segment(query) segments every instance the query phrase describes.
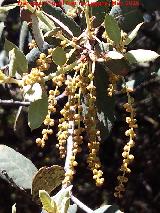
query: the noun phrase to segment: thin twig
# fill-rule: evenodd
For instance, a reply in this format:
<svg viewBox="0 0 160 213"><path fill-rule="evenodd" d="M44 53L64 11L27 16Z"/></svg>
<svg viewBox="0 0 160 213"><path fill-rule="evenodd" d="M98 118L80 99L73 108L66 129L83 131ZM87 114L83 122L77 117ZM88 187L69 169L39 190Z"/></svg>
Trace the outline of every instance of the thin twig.
<svg viewBox="0 0 160 213"><path fill-rule="evenodd" d="M0 105L7 106L11 105L14 106L29 106L30 104L30 102L20 101L16 101L12 99L10 100L4 100L0 99Z"/></svg>
<svg viewBox="0 0 160 213"><path fill-rule="evenodd" d="M76 205L77 203L77 206L87 213L93 213L94 211L80 201L75 197L72 195L71 194L71 199Z"/></svg>
<svg viewBox="0 0 160 213"><path fill-rule="evenodd" d="M8 100L4 100L0 99L0 105L3 106L11 106L9 105L14 106L20 107L18 106L24 106L28 107L31 103L32 102L22 101L16 101L12 99ZM59 101L63 99L66 95L65 92L56 97L56 100Z"/></svg>

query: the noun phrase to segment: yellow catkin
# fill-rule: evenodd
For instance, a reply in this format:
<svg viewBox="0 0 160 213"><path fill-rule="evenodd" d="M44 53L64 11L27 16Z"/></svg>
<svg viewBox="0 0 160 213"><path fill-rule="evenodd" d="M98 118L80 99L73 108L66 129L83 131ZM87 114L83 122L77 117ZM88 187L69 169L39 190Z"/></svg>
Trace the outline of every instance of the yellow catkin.
<svg viewBox="0 0 160 213"><path fill-rule="evenodd" d="M68 123L73 122L74 126L74 129L72 134L72 138L73 144L72 153L69 160L69 168L67 168L65 175L65 177L62 183L64 185L70 185L72 180L73 180L73 175L76 173L75 168L78 164L76 160L76 157L77 153L81 152L81 148L80 145L81 145L83 141L83 137L81 135L83 128L80 127L80 123L82 119L81 112L80 101L79 103L80 97L80 90L79 85L80 87L79 80L79 71L76 71L74 77L65 81L66 87L66 92L68 96L68 101L64 107L61 111L62 116L63 114L63 118L62 120L63 122L68 121ZM64 141L63 148L66 143L69 135L67 135L67 137L62 137L62 135L66 136L65 135L63 132L63 125L60 125L60 130L58 133L59 144L58 147L61 147L61 136ZM64 154L60 152L60 155L65 155L64 148L63 150ZM68 128L66 132L69 132L69 125ZM63 121L64 118L65 121Z"/></svg>
<svg viewBox="0 0 160 213"><path fill-rule="evenodd" d="M101 163L98 155L99 153L99 147L100 143L99 141L100 137L100 133L97 129L96 123L97 117L97 111L95 101L96 103L96 88L93 83L94 77L94 70L92 66L92 69L90 64L89 63L88 70L88 81L86 81L87 84L85 94L84 94L86 98L86 104L88 107L88 112L85 116L85 126L89 141L88 144L89 154L87 158L87 162L89 167L93 174L93 178L95 181L97 186L101 186L103 184L104 180L103 176L102 178L103 173L101 169Z"/></svg>
<svg viewBox="0 0 160 213"><path fill-rule="evenodd" d="M111 72L109 74L109 82L107 90L108 96L111 96L115 93L116 89L116 84L117 82L120 78L120 76L115 74Z"/></svg>
<svg viewBox="0 0 160 213"><path fill-rule="evenodd" d="M43 148L45 145L45 143L48 139L48 135L49 135L53 134L53 130L51 129L54 125L54 119L51 118L51 113L55 113L56 112L56 108L55 107L57 103L56 97L59 93L58 89L56 88L55 90L51 90L49 91L48 104L48 113L43 123L44 123L45 126L47 126L47 128L42 130L42 138L37 138L36 141L37 145L38 145Z"/></svg>
<svg viewBox="0 0 160 213"><path fill-rule="evenodd" d="M129 128L130 129L126 130L125 135L130 138L129 139L128 143L124 146L122 155L123 159L123 162L121 166L120 170L122 173L122 175L120 175L117 177L118 181L118 186L115 187L115 191L114 196L120 198L122 198L125 190L125 184L128 180L129 179L125 176L131 172L130 168L128 168L128 166L134 159L134 157L131 153L130 155L130 150L133 146L134 148L135 142L134 142L136 135L135 130L138 126L136 123L137 120L135 118L136 115L135 110L133 107L134 99L130 96L128 88L126 86L127 95L128 99L128 103L124 104L123 106L127 112L131 113L129 117L126 117L126 121L128 124Z"/></svg>

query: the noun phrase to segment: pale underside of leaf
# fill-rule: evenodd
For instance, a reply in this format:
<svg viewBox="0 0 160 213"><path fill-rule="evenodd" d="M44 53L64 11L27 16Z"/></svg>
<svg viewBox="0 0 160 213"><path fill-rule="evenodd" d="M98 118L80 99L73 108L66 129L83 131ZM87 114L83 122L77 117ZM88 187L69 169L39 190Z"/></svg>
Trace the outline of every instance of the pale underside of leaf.
<svg viewBox="0 0 160 213"><path fill-rule="evenodd" d="M138 49L137 50L133 50L129 51L125 54L125 58L130 62L128 63L144 63L153 61L157 59L160 55L155 52L150 50Z"/></svg>
<svg viewBox="0 0 160 213"><path fill-rule="evenodd" d="M130 33L124 43L126 45L127 45L133 41L133 40L137 35L139 30L143 23L144 25L144 22L143 22L139 24L138 24L134 30Z"/></svg>
<svg viewBox="0 0 160 213"><path fill-rule="evenodd" d="M13 9L19 5L16 3L13 4L11 4L4 6L0 7L0 13L8 12L8 11Z"/></svg>
<svg viewBox="0 0 160 213"><path fill-rule="evenodd" d="M18 152L17 152L11 148L5 145L0 145L0 169L1 171L5 170L10 179L11 177L13 181L16 185L25 189L30 189L32 184L32 179L34 175L37 171L37 169L31 161L24 156Z"/></svg>

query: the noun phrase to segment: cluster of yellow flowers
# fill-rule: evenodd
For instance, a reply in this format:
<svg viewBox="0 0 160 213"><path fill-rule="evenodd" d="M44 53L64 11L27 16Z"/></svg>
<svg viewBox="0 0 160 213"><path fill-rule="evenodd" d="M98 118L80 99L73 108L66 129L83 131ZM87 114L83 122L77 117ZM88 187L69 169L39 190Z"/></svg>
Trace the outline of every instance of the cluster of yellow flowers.
<svg viewBox="0 0 160 213"><path fill-rule="evenodd" d="M83 137L80 135L83 130L84 129L80 127L80 123L82 119L81 111L79 105L80 93L80 88L78 71L75 71L75 73L74 77L69 79L65 81L66 87L66 92L68 97L68 101L65 105L63 109L62 108L61 113L63 116L64 120L63 122L67 121L68 125L68 127L67 131L61 133L66 137L62 138L65 139L65 144L67 139L69 144L69 137L73 138L71 139L73 144L72 148L72 152L69 160L69 164L65 174L65 178L63 182L64 185L70 185L71 182L75 173L75 171L74 167L78 165L76 161L76 155L82 150L80 146L83 142ZM60 130L62 130L62 126L60 126ZM69 126L70 123L72 123L72 126ZM61 137L61 135L58 136ZM65 154L64 152L63 155Z"/></svg>
<svg viewBox="0 0 160 213"><path fill-rule="evenodd" d="M29 49L37 48L37 44L36 44L35 40L32 40L28 45Z"/></svg>
<svg viewBox="0 0 160 213"><path fill-rule="evenodd" d="M103 184L104 180L104 178L102 178L103 173L101 169L101 165L99 157L98 158L99 149L100 141L99 143L100 137L100 131L97 130L97 118L96 99L96 88L93 83L94 77L94 69L89 67L88 72L88 86L85 88L87 89L86 94L86 104L88 108L88 111L86 115L85 116L85 124L89 142L88 141L89 154L87 160L87 162L93 174L93 178L96 182L96 185L99 186Z"/></svg>
<svg viewBox="0 0 160 213"><path fill-rule="evenodd" d="M44 71L48 70L50 66L51 61L52 63L51 55L52 49L48 49L48 55L47 57L45 53L41 53L39 57L36 62L36 65L38 65L30 70L32 71L28 74L24 74L22 81L23 81L23 85L31 85L35 83L41 83L43 82L43 78L45 75Z"/></svg>
<svg viewBox="0 0 160 213"><path fill-rule="evenodd" d="M137 126L135 117L136 115L135 110L133 107L134 99L130 96L128 88L126 88L127 92L128 99L128 103L124 104L125 111L130 113L130 117L126 117L126 122L128 123L129 127L129 128L125 133L126 136L129 137L129 142L124 146L122 155L124 159L120 169L121 172L122 170L122 175L121 175L117 177L119 184L119 185L115 187L115 191L116 191L114 194L115 197L121 198L123 197L123 193L125 190L124 182L125 184L128 180L128 177L127 179L126 174L131 172L130 168L128 168L128 166L134 159L134 157L131 153L130 155L130 150L135 144L134 140L136 136L135 131L134 129L138 127L138 124Z"/></svg>
<svg viewBox="0 0 160 213"><path fill-rule="evenodd" d="M110 72L109 75L109 84L107 89L108 95L108 96L112 96L116 90L116 84L117 82L120 78L120 76L115 74L112 72Z"/></svg>
<svg viewBox="0 0 160 213"><path fill-rule="evenodd" d="M41 83L43 81L43 77L45 76L44 72L39 71L39 69L37 68L32 68L31 72L28 74L24 75L22 81L23 79L23 84L26 85L32 85L36 83Z"/></svg>

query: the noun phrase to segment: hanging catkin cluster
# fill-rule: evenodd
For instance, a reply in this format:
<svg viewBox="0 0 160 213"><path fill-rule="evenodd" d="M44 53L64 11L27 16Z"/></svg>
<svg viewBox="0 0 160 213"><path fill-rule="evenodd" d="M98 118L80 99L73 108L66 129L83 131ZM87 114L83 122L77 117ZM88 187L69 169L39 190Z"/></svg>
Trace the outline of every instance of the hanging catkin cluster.
<svg viewBox="0 0 160 213"><path fill-rule="evenodd" d="M100 133L97 129L97 112L95 107L96 97L96 89L94 85L94 69L91 62L87 62L83 61L74 67L74 72L73 76L61 74L57 76L52 79L55 90L49 90L48 107L48 114L44 120L44 124L48 128L43 129L42 133L43 137L35 141L44 148L45 142L48 138L48 134L52 134L53 130L50 128L54 125L54 121L51 117L51 113L57 112L55 107L57 103L56 98L59 94L59 87L65 86L65 93L68 98L68 101L60 112L62 116L59 120L57 137L58 139L58 144L55 146L59 149L60 157L65 159L69 143L71 138L73 144L72 149L70 154L69 163L66 169L65 178L62 185L70 185L72 180L75 173L75 168L78 164L76 160L76 155L82 151L81 144L83 143L83 139L82 135L83 131L86 131L88 136L88 155L87 162L93 174L93 179L95 179L97 187L98 186L102 185L104 180L102 177L101 164L98 156L99 152L100 137ZM82 96L87 108L87 113L83 114L82 100ZM84 128L81 127L83 122ZM72 127L69 125L72 124Z"/></svg>
<svg viewBox="0 0 160 213"><path fill-rule="evenodd" d="M95 87L93 82L94 78L94 70L95 72L94 62L93 64L89 63L88 66L88 86L86 87L87 91L86 98L86 106L88 107L88 111L86 115L85 116L85 124L88 136L88 140L89 140L88 144L89 154L87 160L87 162L90 168L93 173L93 179L95 179L97 187L103 184L104 180L105 179L101 177L103 173L101 169L101 165L100 160L98 155L99 151L99 147L100 143L99 141L100 133L97 129L97 122L96 124L97 118L97 111L95 105L96 107L96 87Z"/></svg>
<svg viewBox="0 0 160 213"><path fill-rule="evenodd" d="M128 165L134 160L134 156L131 154L130 153L131 148L134 147L135 143L134 141L136 136L135 130L138 126L136 123L135 115L136 117L136 115L134 107L133 109L134 98L131 97L129 93L130 90L126 87L127 97L128 97L128 101L127 103L123 105L127 113L131 114L130 115L129 117L126 117L126 121L128 124L129 128L125 133L126 136L130 138L129 139L128 143L124 146L122 156L124 158L120 170L122 173L123 174L117 177L119 185L115 187L115 191L114 196L120 198L124 197L123 196L123 192L125 191L125 185L124 185L128 180L129 179L125 176L132 171L128 167Z"/></svg>

